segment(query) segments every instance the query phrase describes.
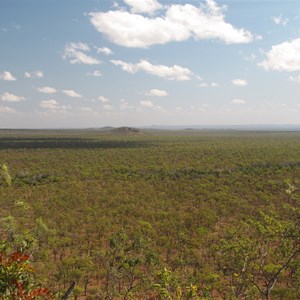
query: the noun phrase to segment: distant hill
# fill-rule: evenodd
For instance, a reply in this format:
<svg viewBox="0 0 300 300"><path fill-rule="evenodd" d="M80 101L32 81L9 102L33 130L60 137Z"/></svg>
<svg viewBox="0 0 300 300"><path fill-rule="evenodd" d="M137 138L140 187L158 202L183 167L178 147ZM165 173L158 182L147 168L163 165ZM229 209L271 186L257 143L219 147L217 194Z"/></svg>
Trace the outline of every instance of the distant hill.
<svg viewBox="0 0 300 300"><path fill-rule="evenodd" d="M123 135L144 135L145 133L139 129L130 127L125 127L125 126L123 127L115 128L107 130L105 131L110 134Z"/></svg>

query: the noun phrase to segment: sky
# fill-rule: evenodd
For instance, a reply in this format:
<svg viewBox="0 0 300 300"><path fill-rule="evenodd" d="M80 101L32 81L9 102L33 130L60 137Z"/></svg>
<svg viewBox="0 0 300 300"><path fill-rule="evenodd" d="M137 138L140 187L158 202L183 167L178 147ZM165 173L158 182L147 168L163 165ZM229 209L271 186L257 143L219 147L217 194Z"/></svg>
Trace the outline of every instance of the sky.
<svg viewBox="0 0 300 300"><path fill-rule="evenodd" d="M84 128L108 126L128 126L175 125L190 126L201 125L300 124L300 1L246 0L32 0L0 0L0 128Z"/></svg>

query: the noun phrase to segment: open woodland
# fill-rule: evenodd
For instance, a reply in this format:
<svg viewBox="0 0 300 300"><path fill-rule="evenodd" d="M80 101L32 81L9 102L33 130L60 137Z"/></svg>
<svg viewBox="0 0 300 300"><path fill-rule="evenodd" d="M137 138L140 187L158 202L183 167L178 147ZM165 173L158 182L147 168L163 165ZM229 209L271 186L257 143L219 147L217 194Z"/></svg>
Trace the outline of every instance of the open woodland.
<svg viewBox="0 0 300 300"><path fill-rule="evenodd" d="M178 131L115 129L105 130L0 130L0 164L2 168L0 188L0 231L2 242L6 245L2 255L15 250L26 244L29 248L32 279L35 283L48 288L55 299L69 287L71 281L77 282L71 297L77 299L300 299L300 200L297 188L300 188L300 132L289 132L184 130Z"/></svg>

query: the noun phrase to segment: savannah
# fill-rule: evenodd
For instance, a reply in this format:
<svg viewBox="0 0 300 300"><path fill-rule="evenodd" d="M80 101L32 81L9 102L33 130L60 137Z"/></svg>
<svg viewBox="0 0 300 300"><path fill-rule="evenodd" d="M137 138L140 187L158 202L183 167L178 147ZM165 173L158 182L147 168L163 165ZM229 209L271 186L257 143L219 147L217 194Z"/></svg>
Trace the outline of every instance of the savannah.
<svg viewBox="0 0 300 300"><path fill-rule="evenodd" d="M299 299L300 255L300 201L299 197L300 153L300 132L217 130L158 130L123 127L75 130L0 130L1 179L0 184L0 234L1 238L0 291L3 299L63 299L70 287L67 297L73 299Z"/></svg>

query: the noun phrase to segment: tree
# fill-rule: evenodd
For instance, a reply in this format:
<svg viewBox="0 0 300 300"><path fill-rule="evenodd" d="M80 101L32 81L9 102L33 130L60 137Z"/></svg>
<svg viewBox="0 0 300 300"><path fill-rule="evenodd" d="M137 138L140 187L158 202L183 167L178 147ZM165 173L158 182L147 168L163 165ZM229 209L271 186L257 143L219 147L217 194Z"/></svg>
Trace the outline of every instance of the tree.
<svg viewBox="0 0 300 300"><path fill-rule="evenodd" d="M10 186L12 183L12 178L9 172L8 166L5 164L4 163L1 167L1 173L2 181L4 181L4 183L8 186Z"/></svg>
<svg viewBox="0 0 300 300"><path fill-rule="evenodd" d="M258 219L250 218L246 221L242 222L240 226L231 228L228 231L225 238L221 239L216 256L218 264L222 271L224 276L224 283L228 288L227 292L238 299L243 299L248 296L254 297L257 292L266 299L270 299L271 293L279 281L285 281L284 274L295 262L300 253L300 237L298 224L300 215L299 208L294 204L297 198L294 194L296 189L290 184L286 192L290 197L288 203L285 203L285 213L282 215L260 213Z"/></svg>
<svg viewBox="0 0 300 300"><path fill-rule="evenodd" d="M7 242L2 242L0 248L0 293L4 298L13 299L35 299L39 296L43 296L45 300L46 299L52 299L50 291L46 288L39 287L34 281L33 272L30 263L30 254L29 250L30 246L30 241L24 240L22 244L18 249L14 251L10 251L9 246Z"/></svg>

